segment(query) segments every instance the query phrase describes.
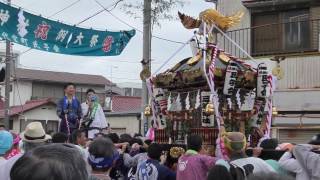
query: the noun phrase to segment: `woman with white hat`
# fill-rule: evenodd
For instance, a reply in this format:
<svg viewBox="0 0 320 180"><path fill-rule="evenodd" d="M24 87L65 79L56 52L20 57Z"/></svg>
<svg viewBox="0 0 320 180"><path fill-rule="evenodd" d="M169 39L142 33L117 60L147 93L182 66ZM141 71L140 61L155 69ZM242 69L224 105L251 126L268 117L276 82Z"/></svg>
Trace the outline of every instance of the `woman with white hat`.
<svg viewBox="0 0 320 180"><path fill-rule="evenodd" d="M20 134L20 138L22 139L23 146L22 144L22 153L19 154L11 158L4 163L5 164L0 165L0 168L1 180L10 180L10 172L12 167L15 163L23 154L23 152L26 153L37 147L47 144L51 139L51 136L46 134L42 125L40 122L31 122L26 126L25 131Z"/></svg>

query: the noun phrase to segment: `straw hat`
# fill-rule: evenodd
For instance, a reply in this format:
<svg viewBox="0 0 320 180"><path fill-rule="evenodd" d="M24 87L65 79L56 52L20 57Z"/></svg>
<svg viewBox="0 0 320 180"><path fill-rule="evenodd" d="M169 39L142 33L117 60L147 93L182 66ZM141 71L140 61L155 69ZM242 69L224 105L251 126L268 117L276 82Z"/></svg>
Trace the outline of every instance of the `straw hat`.
<svg viewBox="0 0 320 180"><path fill-rule="evenodd" d="M46 134L41 123L39 122L31 122L26 126L25 131L20 134L21 139L26 142L30 142L37 143L45 142L51 139L51 136Z"/></svg>

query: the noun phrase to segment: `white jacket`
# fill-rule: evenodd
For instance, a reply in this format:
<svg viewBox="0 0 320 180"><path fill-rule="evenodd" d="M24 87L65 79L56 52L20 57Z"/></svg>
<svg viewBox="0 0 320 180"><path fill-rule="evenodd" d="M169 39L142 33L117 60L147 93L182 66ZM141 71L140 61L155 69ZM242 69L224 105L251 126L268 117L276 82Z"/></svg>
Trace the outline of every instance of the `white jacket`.
<svg viewBox="0 0 320 180"><path fill-rule="evenodd" d="M310 145L298 145L293 149L293 153L297 160L298 160L302 167L307 173L310 178L310 180L320 180L320 154L315 153L310 150L312 150L312 146Z"/></svg>
<svg viewBox="0 0 320 180"><path fill-rule="evenodd" d="M108 127L108 124L104 113L102 108L100 104L98 104L98 108L94 117L94 119L90 126L91 127L101 128L102 129ZM86 103L82 103L81 106L83 115L86 115L88 113L89 107L87 103L85 102ZM93 129L88 131L88 138L93 139L95 134L99 132L99 130Z"/></svg>
<svg viewBox="0 0 320 180"><path fill-rule="evenodd" d="M297 160L292 157L292 153L288 152L285 152L278 162L279 162L280 167L288 171L296 174L296 180L310 180L310 179L307 173L302 167Z"/></svg>

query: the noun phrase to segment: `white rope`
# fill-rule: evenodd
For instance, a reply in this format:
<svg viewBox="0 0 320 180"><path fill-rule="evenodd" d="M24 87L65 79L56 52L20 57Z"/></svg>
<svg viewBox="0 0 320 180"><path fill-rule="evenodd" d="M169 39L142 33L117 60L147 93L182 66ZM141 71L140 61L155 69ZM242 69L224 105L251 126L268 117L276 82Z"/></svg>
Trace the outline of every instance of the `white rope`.
<svg viewBox="0 0 320 180"><path fill-rule="evenodd" d="M257 65L258 65L258 64L254 58L245 50L237 43L233 40L225 33L218 27L217 28L216 24L213 23L213 27L216 29L226 38L233 44L238 48L246 55Z"/></svg>
<svg viewBox="0 0 320 180"><path fill-rule="evenodd" d="M203 71L207 81L208 85L209 85L212 96L210 97L212 102L213 102L215 113L215 115L217 119L217 123L219 130L220 128L220 120L221 116L218 109L219 109L218 98L217 92L215 90L214 80L212 79L212 83L210 80L208 75L206 71L207 68L206 67L207 45L207 40L206 36L207 32L206 31L207 25L204 21L204 30L203 32L205 41L204 43L205 45L203 55ZM212 58L212 61L215 61L215 56L213 60ZM211 26L210 31L212 31L212 27ZM217 48L216 46L215 48ZM214 77L210 77L212 78Z"/></svg>
<svg viewBox="0 0 320 180"><path fill-rule="evenodd" d="M177 51L175 51L162 65L151 75L153 76L159 72L167 63L181 51L190 41L191 40L193 39L194 35L190 38L190 39L183 44L181 46L178 50L177 48Z"/></svg>

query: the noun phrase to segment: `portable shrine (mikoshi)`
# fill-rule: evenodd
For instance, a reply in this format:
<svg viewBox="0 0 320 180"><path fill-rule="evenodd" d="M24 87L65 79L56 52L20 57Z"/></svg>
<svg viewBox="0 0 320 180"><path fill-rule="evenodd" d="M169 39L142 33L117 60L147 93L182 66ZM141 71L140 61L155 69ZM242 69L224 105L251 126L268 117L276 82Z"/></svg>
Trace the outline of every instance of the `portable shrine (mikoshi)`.
<svg viewBox="0 0 320 180"><path fill-rule="evenodd" d="M212 8L201 13L199 19L194 19L183 14L179 13L180 18L184 26L189 29L199 28L196 34L190 42L193 53L193 57L189 57L184 59L171 68L148 79L147 82L151 101L148 107L150 116L152 116L152 125L155 129L155 141L162 143L166 143L185 144L188 135L195 134L202 136L205 145L214 146L219 135L220 123L221 118L224 120L226 131L239 131L245 133L251 146L256 146L260 138L271 136L270 135L272 112L272 95L274 87L273 78L269 73L266 64L261 63L255 67L246 61L233 56L219 47L215 37L218 35L225 35L223 32L228 28L241 20L242 13L236 13L234 16L224 17Z"/></svg>

